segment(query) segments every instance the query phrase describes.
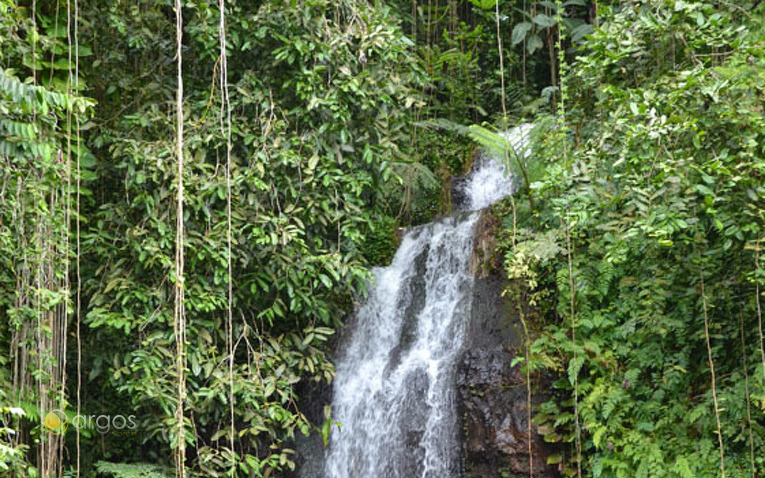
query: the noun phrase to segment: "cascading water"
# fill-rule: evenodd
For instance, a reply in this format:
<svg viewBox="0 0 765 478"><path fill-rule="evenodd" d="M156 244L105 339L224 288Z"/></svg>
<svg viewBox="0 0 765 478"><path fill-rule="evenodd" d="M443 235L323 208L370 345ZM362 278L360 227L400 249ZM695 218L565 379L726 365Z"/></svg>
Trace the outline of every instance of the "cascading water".
<svg viewBox="0 0 765 478"><path fill-rule="evenodd" d="M462 192L466 199L466 209L475 211L486 208L498 200L511 194L512 190L511 181L501 179L507 175L503 162L482 153L477 159L478 163L467 177ZM528 157L530 153L528 137L533 127L533 124L526 123L501 134L512 148L511 157L516 155L524 158Z"/></svg>
<svg viewBox="0 0 765 478"><path fill-rule="evenodd" d="M467 318L470 314L473 279L469 271L474 226L482 209L511 193L511 184L500 161L483 156L463 183L464 211L407 231L389 267L374 270L375 281L367 301L357 312L349 340L340 354L333 391L332 413L341 426L333 429L324 468L326 478L452 478L458 476L460 467L460 446L454 387L457 360L461 352ZM511 131L508 138L515 148L522 144L527 130L525 125Z"/></svg>

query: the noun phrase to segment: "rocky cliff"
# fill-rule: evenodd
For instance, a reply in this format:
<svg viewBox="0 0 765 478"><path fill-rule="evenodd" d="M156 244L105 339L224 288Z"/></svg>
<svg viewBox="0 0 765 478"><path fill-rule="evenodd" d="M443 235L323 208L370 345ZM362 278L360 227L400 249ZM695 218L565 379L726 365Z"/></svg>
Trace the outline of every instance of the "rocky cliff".
<svg viewBox="0 0 765 478"><path fill-rule="evenodd" d="M534 477L557 477L553 468L547 465L548 446L535 432L528 438L527 391L525 378L520 366L511 367L511 363L522 344L522 329L519 322L516 305L501 295L508 283L504 279L494 251L496 220L487 212L476 225L474 252L471 269L475 275L472 309L467 330L464 351L457 378L457 387L463 434L464 478L509 478L529 476L529 459L528 444L531 439ZM532 401L539 402L542 397L536 389Z"/></svg>

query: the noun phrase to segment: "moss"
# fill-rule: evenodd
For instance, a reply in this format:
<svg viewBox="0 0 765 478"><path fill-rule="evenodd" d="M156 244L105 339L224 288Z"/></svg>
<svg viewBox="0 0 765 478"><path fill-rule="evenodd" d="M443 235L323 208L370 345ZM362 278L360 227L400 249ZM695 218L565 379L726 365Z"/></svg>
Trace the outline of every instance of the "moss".
<svg viewBox="0 0 765 478"><path fill-rule="evenodd" d="M384 266L390 263L400 243L398 231L398 225L396 219L390 216L379 216L377 220L372 223L362 249L362 253L370 266Z"/></svg>
<svg viewBox="0 0 765 478"><path fill-rule="evenodd" d="M493 208L484 212L476 225L473 255L471 259L471 272L478 278L485 277L496 271L501 270L502 260L502 251L499 246L498 241L498 236L501 232L501 218Z"/></svg>

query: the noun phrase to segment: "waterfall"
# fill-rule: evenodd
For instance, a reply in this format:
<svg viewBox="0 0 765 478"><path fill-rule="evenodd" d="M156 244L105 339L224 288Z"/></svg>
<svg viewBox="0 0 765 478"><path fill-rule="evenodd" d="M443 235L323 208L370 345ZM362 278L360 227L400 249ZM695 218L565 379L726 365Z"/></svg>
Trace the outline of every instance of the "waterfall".
<svg viewBox="0 0 765 478"><path fill-rule="evenodd" d="M324 467L326 478L453 478L458 476L460 468L459 420L457 416L454 385L457 362L460 356L471 305L473 280L469 268L473 245L473 230L482 210L511 192L511 183L500 160L481 155L462 185L465 210L407 231L390 266L374 269L374 280L368 299L358 310L348 338L339 354L333 390L332 414L340 426L333 429ZM508 137L513 145L523 144L524 126L511 131Z"/></svg>

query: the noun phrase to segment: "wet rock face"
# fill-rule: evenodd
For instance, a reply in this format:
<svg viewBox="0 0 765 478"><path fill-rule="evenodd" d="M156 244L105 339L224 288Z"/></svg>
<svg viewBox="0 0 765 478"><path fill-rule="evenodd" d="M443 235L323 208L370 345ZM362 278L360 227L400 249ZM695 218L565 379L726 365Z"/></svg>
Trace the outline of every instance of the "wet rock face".
<svg viewBox="0 0 765 478"><path fill-rule="evenodd" d="M525 378L520 366L512 367L510 365L521 343L522 332L514 305L501 295L505 285L500 269L476 266L472 270L477 276L474 284L472 309L467 330L463 356L457 373L457 398L462 424L465 478L508 478L529 476L527 393ZM532 425L532 444L534 477L558 477L553 467L546 465L547 447ZM478 265L490 259L485 255L493 235L491 221L486 219L477 224L474 263ZM535 391L537 404L542 397Z"/></svg>
<svg viewBox="0 0 765 478"><path fill-rule="evenodd" d="M456 407L460 438L458 442L460 463L449 464L449 476L464 478L520 478L529 476L529 446L525 377L520 367L511 367L511 362L522 343L522 331L514 303L501 295L507 284L502 273L500 258L496 257L495 244L498 221L485 213L475 224L472 256L469 265L470 274L474 276L471 293L464 298L472 301L466 321L462 349L453 379L456 386L451 395ZM399 438L410 452L407 456L385 465L400 472L397 476L416 478L421 476L424 454L421 443L426 425L420 404L426 399L424 385L427 379L420 373L414 373L406 378L411 400L395 420ZM280 475L287 477L326 478L323 468L326 451L318 432L308 437L298 436L296 446L299 473ZM323 420L323 406L332 402L332 386L310 382L299 392L303 399L301 409L313 423L320 425ZM414 259L415 275L405 287L406 317L416 317L423 308L424 300L420 295L427 255L438 251L428 249ZM545 465L550 448L532 428L533 477L552 478L558 476L554 466ZM392 360L399 362L398 356L411 347L416 324L409 319L401 327L399 345L391 350ZM348 333L356 326L355 317L350 317L347 325L335 339L335 346L348 340ZM540 390L534 389L534 402L538 405L544 398ZM379 475L362 478L385 478Z"/></svg>

